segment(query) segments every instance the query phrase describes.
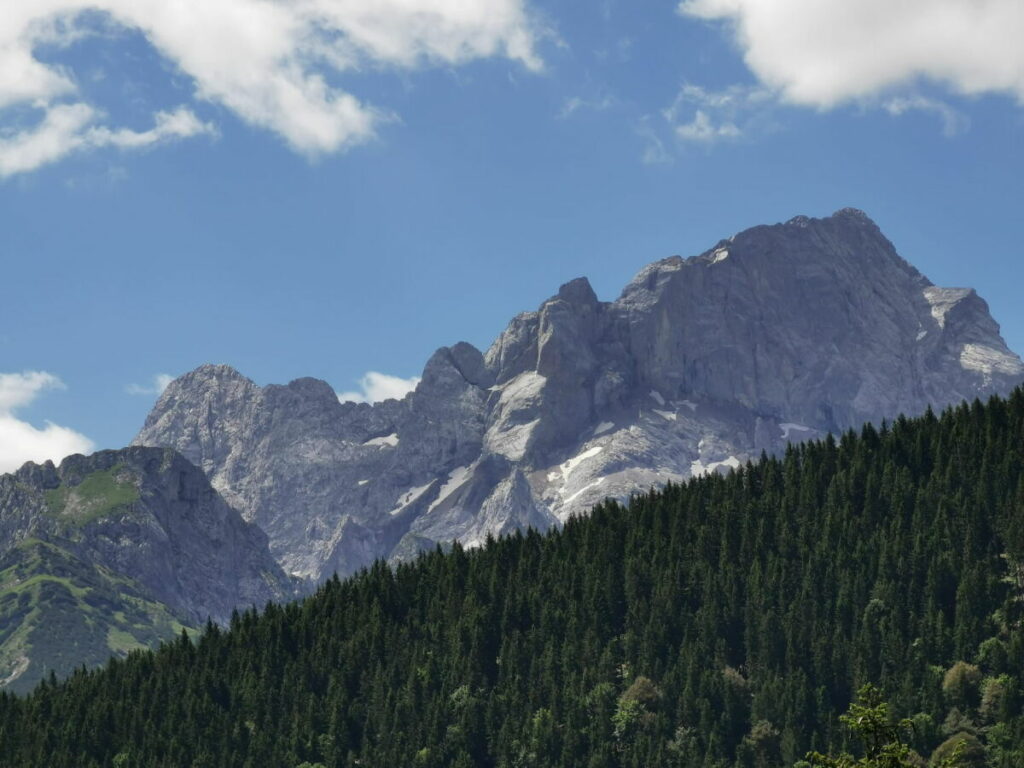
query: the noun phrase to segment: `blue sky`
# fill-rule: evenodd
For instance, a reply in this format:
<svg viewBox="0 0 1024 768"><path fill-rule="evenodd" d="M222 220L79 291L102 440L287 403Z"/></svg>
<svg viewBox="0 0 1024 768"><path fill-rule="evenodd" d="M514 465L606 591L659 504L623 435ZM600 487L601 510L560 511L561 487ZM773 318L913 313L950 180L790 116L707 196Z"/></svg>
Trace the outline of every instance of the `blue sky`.
<svg viewBox="0 0 1024 768"><path fill-rule="evenodd" d="M550 0L315 0L158 3L154 0L10 0L0 23L0 253L4 264L0 328L0 471L30 459L128 443L157 397L158 375L176 376L206 362L229 363L262 385L308 375L324 378L340 392L358 390L368 371L411 379L437 347L464 339L484 349L515 313L534 308L568 279L586 274L602 299L613 299L640 266L672 254L691 255L748 226L855 206L866 210L906 257L939 285L974 286L988 301L1012 349L1024 351L1024 312L1021 308L1024 178L1024 58L1014 32L1024 27L1024 11L1017 0L912 0L899 4L868 0L708 0L642 3ZM395 390L379 377L363 382L372 396Z"/></svg>

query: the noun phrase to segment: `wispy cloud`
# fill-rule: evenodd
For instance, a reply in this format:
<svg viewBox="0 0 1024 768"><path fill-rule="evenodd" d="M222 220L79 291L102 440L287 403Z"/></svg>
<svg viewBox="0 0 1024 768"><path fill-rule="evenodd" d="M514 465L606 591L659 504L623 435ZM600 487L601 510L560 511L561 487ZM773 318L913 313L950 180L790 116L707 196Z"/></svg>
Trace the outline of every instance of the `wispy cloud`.
<svg viewBox="0 0 1024 768"><path fill-rule="evenodd" d="M642 162L646 165L670 165L673 160L673 155L668 150L665 143L652 123L652 116L644 116L637 126L636 131L643 141L643 151L641 157Z"/></svg>
<svg viewBox="0 0 1024 768"><path fill-rule="evenodd" d="M42 121L33 127L0 140L0 178L33 170L61 159L74 152L102 147L116 147L124 149L137 149L177 139L182 139L204 134L211 135L217 133L212 124L200 121L189 109L180 108L172 112L157 112L154 117L155 122L152 128L139 132L124 128L113 130L108 127L91 125L97 118L96 110L83 103L55 105L47 108Z"/></svg>
<svg viewBox="0 0 1024 768"><path fill-rule="evenodd" d="M226 108L247 122L280 135L294 150L310 156L336 152L373 138L378 124L391 118L390 110L365 103L336 84L337 75L369 66L411 69L426 66L456 66L481 58L504 57L536 72L544 67L535 45L546 32L520 0L492 0L487 3L468 3L463 0L294 0L285 4L263 0L182 0L172 3L161 0L6 0L0 32L0 177L26 172L81 150L108 146L136 148L213 132L213 126L197 117L191 105L153 114L153 127L139 132L106 123L102 106L88 102L77 85L89 76L66 61L44 61L35 54L42 43L58 49L114 26L138 31L174 67L172 76L185 75L193 83L196 103L214 103ZM28 109L37 113L36 123L26 126L16 121Z"/></svg>
<svg viewBox="0 0 1024 768"><path fill-rule="evenodd" d="M969 118L945 102L918 95L911 95L892 98L886 101L883 106L890 115L898 116L915 111L919 111L936 115L942 123L944 136L950 137L963 133L969 128L970 124Z"/></svg>
<svg viewBox="0 0 1024 768"><path fill-rule="evenodd" d="M342 402L377 402L389 399L403 399L405 395L414 390L420 380L419 376L407 379L374 371L369 371L359 381L359 391L338 392L338 399Z"/></svg>
<svg viewBox="0 0 1024 768"><path fill-rule="evenodd" d="M720 90L711 90L692 83L685 83L681 87L671 105L663 111L664 118L673 128L678 138L687 141L710 142L722 139L734 139L744 134L746 125L750 123L753 117L769 109L774 99L772 92L764 87L735 84Z"/></svg>
<svg viewBox="0 0 1024 768"><path fill-rule="evenodd" d="M42 429L17 418L15 413L18 409L28 406L44 391L64 388L64 384L55 376L47 372L29 371L30 372L0 374L0 473L13 471L27 461L41 462L47 460L57 461L70 454L91 452L94 448L92 441L76 431L47 421Z"/></svg>
<svg viewBox="0 0 1024 768"><path fill-rule="evenodd" d="M169 384L174 380L173 376L163 373L159 373L154 376L151 384L146 386L133 383L126 386L125 390L128 394L135 395L150 396L154 395L158 396L162 394Z"/></svg>
<svg viewBox="0 0 1024 768"><path fill-rule="evenodd" d="M581 111L590 111L601 112L606 111L614 106L616 102L611 96L605 96L595 99L586 99L579 97L573 97L566 100L558 114L558 119L566 119Z"/></svg>

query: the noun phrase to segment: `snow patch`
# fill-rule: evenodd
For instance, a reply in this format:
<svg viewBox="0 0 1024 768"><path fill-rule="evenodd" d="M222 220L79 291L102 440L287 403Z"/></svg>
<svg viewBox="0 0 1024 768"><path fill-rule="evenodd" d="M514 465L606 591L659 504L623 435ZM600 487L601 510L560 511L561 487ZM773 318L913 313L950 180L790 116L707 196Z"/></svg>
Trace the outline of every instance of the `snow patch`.
<svg viewBox="0 0 1024 768"><path fill-rule="evenodd" d="M801 424L793 423L780 423L779 426L782 431L782 438L785 440L790 440L792 432L813 432L813 429Z"/></svg>
<svg viewBox="0 0 1024 768"><path fill-rule="evenodd" d="M364 480L359 480L357 483L358 486L362 486L367 484L370 481L367 479L362 479Z"/></svg>
<svg viewBox="0 0 1024 768"><path fill-rule="evenodd" d="M653 412L667 420L674 421L678 418L675 412L654 409Z"/></svg>
<svg viewBox="0 0 1024 768"><path fill-rule="evenodd" d="M560 466L560 474L563 479L567 480L574 469L585 460L597 455L603 451L603 446L595 446L564 462ZM551 474L548 479L551 480Z"/></svg>
<svg viewBox="0 0 1024 768"><path fill-rule="evenodd" d="M716 472L721 467L728 467L734 470L739 468L741 464L740 460L734 456L730 456L723 461L713 462L705 465L701 460L691 461L691 477L698 477Z"/></svg>
<svg viewBox="0 0 1024 768"><path fill-rule="evenodd" d="M921 330L917 335L915 340L920 341L927 336L927 331L925 330Z"/></svg>
<svg viewBox="0 0 1024 768"><path fill-rule="evenodd" d="M564 499L563 504L564 505L570 504L572 502L583 493L602 484L606 478L601 477L581 488L568 497Z"/></svg>
<svg viewBox="0 0 1024 768"><path fill-rule="evenodd" d="M614 423L610 422L602 422L594 429L593 436L597 436L606 432L614 428Z"/></svg>
<svg viewBox="0 0 1024 768"><path fill-rule="evenodd" d="M656 401L659 406L665 406L665 400L661 394L654 390L650 390L649 396Z"/></svg>
<svg viewBox="0 0 1024 768"><path fill-rule="evenodd" d="M392 433L392 434L385 436L373 438L364 442L363 445L370 446L375 446L384 447L382 446L394 447L398 445L399 439L397 433Z"/></svg>
<svg viewBox="0 0 1024 768"><path fill-rule="evenodd" d="M391 516L399 513L422 496L424 492L432 486L436 480L432 480L422 486L409 488L396 502L396 507L390 511Z"/></svg>
<svg viewBox="0 0 1024 768"><path fill-rule="evenodd" d="M713 264L718 263L725 260L729 257L729 253L728 249L724 248L719 248L713 252L713 257L710 263Z"/></svg>
<svg viewBox="0 0 1024 768"><path fill-rule="evenodd" d="M19 678L28 668L31 663L29 657L22 655L15 661L11 674L7 677L0 681L0 688L5 687Z"/></svg>
<svg viewBox="0 0 1024 768"><path fill-rule="evenodd" d="M428 512L431 511L445 500L449 496L465 484L469 479L471 475L471 470L470 466L462 466L455 469L450 472L445 483L440 489L438 497L429 505Z"/></svg>
<svg viewBox="0 0 1024 768"><path fill-rule="evenodd" d="M694 413L697 409L697 404L691 401L687 400L683 400L680 404L688 408Z"/></svg>

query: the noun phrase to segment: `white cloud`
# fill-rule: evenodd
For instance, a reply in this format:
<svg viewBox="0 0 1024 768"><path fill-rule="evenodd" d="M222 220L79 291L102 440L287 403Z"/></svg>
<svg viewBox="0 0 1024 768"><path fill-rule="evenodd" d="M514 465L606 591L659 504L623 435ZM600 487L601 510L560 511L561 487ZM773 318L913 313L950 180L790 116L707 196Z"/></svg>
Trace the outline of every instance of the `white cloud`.
<svg viewBox="0 0 1024 768"><path fill-rule="evenodd" d="M772 93L765 88L737 84L715 92L693 84L684 84L671 105L661 114L672 128L676 138L685 142L710 143L725 139L735 139L744 134L749 124L759 117L773 99Z"/></svg>
<svg viewBox="0 0 1024 768"><path fill-rule="evenodd" d="M942 122L944 135L950 137L962 133L968 129L970 123L967 117L944 102L918 95L895 97L885 102L884 107L889 114L899 116L912 111L920 111L935 114Z"/></svg>
<svg viewBox="0 0 1024 768"><path fill-rule="evenodd" d="M0 472L11 472L27 461L41 462L47 460L57 461L70 454L91 452L94 448L92 441L71 429L47 422L42 430L17 418L13 413L19 408L29 405L43 390L64 388L63 383L56 377L46 372L0 373Z"/></svg>
<svg viewBox="0 0 1024 768"><path fill-rule="evenodd" d="M1019 0L749 0L685 0L678 5L679 13L704 19L728 21L748 65L761 81L792 103L828 109L844 102L864 100L923 79L943 84L961 94L1006 93L1024 104L1024 47L1019 43L1024 24L1024 4Z"/></svg>
<svg viewBox="0 0 1024 768"><path fill-rule="evenodd" d="M636 132L643 141L644 145L641 161L646 165L667 165L672 163L673 157L666 147L664 142L652 125L651 115L643 117L637 125Z"/></svg>
<svg viewBox="0 0 1024 768"><path fill-rule="evenodd" d="M53 105L48 108L42 121L36 126L0 140L0 178L26 172L56 161L76 151L107 146L123 148L140 148L173 139L215 133L212 125L201 121L188 109L180 108L172 112L156 112L154 128L141 132L125 129L112 130L107 127L90 125L98 116L93 108L83 103Z"/></svg>
<svg viewBox="0 0 1024 768"><path fill-rule="evenodd" d="M722 138L734 138L740 135L740 130L734 123L726 122L716 125L712 123L708 113L703 110L698 109L692 121L675 127L676 134L679 138L687 141L710 142Z"/></svg>
<svg viewBox="0 0 1024 768"><path fill-rule="evenodd" d="M360 391L351 391L338 393L338 399L342 402L377 402L388 399L403 399L405 395L414 390L420 380L419 376L407 379L373 371L369 371L359 381Z"/></svg>
<svg viewBox="0 0 1024 768"><path fill-rule="evenodd" d="M599 99L590 100L579 97L573 97L566 100L558 114L558 119L566 119L581 110L590 110L598 112L606 111L615 105L615 100L610 96L605 96Z"/></svg>
<svg viewBox="0 0 1024 768"><path fill-rule="evenodd" d="M338 151L374 137L377 124L390 118L389 111L366 104L334 83L340 73L375 67L412 68L431 65L454 66L479 58L503 56L537 72L543 65L534 48L541 30L522 0L289 0L5 0L0 46L0 176L27 171L81 149L105 146L136 147L212 132L188 107L154 115L154 128L139 132L99 124L104 111L84 99L75 82L85 75L36 56L41 43L60 47L111 24L140 32L164 58L193 83L196 100L222 105L253 125L275 132L297 151L311 156ZM33 108L43 116L31 127L16 126L10 112Z"/></svg>
<svg viewBox="0 0 1024 768"><path fill-rule="evenodd" d="M167 387L175 378L169 374L159 373L154 376L151 385L145 386L132 383L125 387L126 393L134 395L161 395Z"/></svg>

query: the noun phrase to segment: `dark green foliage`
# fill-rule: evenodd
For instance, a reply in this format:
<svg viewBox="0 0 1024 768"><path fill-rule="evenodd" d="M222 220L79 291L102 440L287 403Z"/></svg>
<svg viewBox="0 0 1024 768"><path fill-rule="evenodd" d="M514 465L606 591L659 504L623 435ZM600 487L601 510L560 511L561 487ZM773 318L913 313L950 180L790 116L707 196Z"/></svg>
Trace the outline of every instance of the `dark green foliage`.
<svg viewBox="0 0 1024 768"><path fill-rule="evenodd" d="M857 700L840 720L862 743L865 754L859 761L847 752L835 757L814 752L808 754L806 764L814 768L914 768L914 756L911 749L904 741L904 736L913 730L914 723L906 718L894 722L890 716L888 704L882 699L881 693L873 684L867 684L858 691ZM942 759L953 758L954 748L948 756L944 755Z"/></svg>
<svg viewBox="0 0 1024 768"><path fill-rule="evenodd" d="M183 637L155 653L139 651L99 672L79 672L65 683L45 682L27 699L0 695L0 766L136 766L409 766L773 768L796 763L809 751L856 754L864 748L838 720L864 682L877 682L893 719L914 723L904 737L912 751L929 756L949 737L964 732L976 740L991 768L1024 766L1021 672L1024 668L1024 393L1005 400L994 400L797 447L724 478L715 476L635 497L627 507L607 502L552 535L517 534L473 552L436 550L393 570L381 563L347 581L331 580L305 602L236 615L228 632L211 626L194 643Z"/></svg>

